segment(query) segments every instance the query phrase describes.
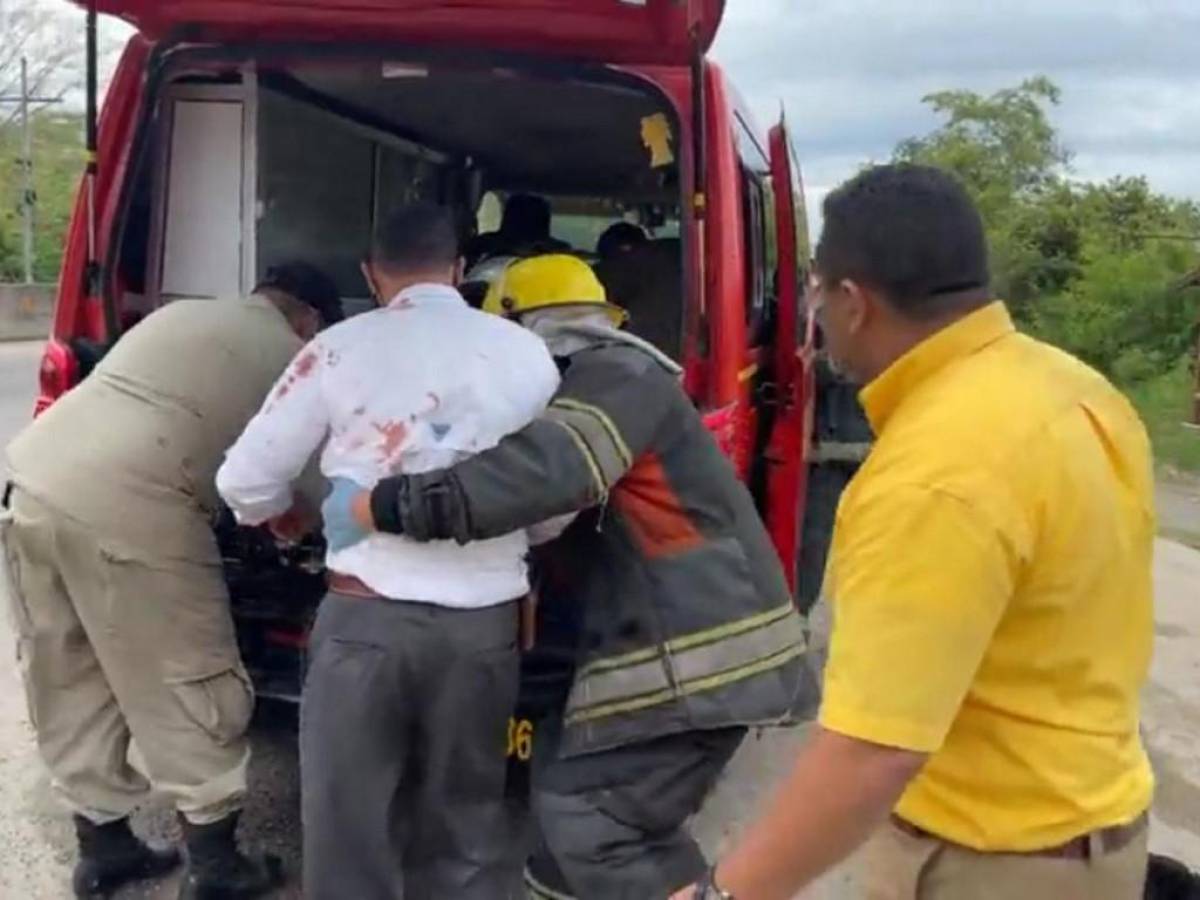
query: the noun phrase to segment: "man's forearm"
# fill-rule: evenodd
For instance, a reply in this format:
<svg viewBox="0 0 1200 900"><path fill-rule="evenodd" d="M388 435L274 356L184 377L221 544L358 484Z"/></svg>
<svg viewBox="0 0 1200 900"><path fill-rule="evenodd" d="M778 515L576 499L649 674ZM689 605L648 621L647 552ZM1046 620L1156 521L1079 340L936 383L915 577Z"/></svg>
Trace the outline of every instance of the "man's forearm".
<svg viewBox="0 0 1200 900"><path fill-rule="evenodd" d="M292 508L295 497L293 486L325 436L326 420L319 396L312 386L296 387L287 396L286 403L265 409L251 420L233 445L229 448L216 476L217 490L242 524L258 525L285 514Z"/></svg>
<svg viewBox="0 0 1200 900"><path fill-rule="evenodd" d="M290 483L269 483L241 453L232 453L218 471L216 479L216 486L221 497L233 512L239 524L257 526L285 513L293 506L293 492Z"/></svg>
<svg viewBox="0 0 1200 900"><path fill-rule="evenodd" d="M790 775L776 793L766 814L745 834L734 850L721 861L717 870L717 884L739 900L789 900L807 884L851 854L883 822L926 758L922 755L871 744L821 729L803 750Z"/></svg>

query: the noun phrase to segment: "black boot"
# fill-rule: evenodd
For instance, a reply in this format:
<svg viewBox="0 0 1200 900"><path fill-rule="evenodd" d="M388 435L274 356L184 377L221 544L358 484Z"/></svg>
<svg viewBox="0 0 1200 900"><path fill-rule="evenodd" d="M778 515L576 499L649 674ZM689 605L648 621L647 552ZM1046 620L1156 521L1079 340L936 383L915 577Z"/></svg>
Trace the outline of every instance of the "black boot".
<svg viewBox="0 0 1200 900"><path fill-rule="evenodd" d="M73 888L77 900L102 900L127 882L160 876L169 872L179 864L180 856L175 848L152 848L135 836L130 829L128 819L120 819L100 826L81 816L74 816L74 822L79 848L79 860L73 873Z"/></svg>
<svg viewBox="0 0 1200 900"><path fill-rule="evenodd" d="M1186 865L1172 858L1151 854L1149 858L1146 884L1144 895L1145 900L1200 900L1200 876L1190 871Z"/></svg>
<svg viewBox="0 0 1200 900"><path fill-rule="evenodd" d="M237 847L235 836L239 813L234 813L219 821L204 825L194 825L181 817L188 854L188 864L178 900L245 900L262 896L282 884L282 865L279 858L270 854L252 857L242 854Z"/></svg>

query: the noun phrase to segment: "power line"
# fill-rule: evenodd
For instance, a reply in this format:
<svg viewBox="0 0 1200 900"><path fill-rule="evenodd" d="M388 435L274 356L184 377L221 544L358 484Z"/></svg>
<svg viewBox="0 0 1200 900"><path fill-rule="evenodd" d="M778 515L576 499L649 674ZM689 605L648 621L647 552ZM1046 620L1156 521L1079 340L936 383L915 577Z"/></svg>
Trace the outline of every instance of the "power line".
<svg viewBox="0 0 1200 900"><path fill-rule="evenodd" d="M46 105L62 102L60 98L30 96L28 82L27 59L23 56L20 61L20 94L16 96L0 96L0 103L19 103L23 138L23 156L17 161L23 172L24 188L20 204L23 222L23 262L25 283L33 283L36 195L33 176L32 128L29 110L30 103Z"/></svg>

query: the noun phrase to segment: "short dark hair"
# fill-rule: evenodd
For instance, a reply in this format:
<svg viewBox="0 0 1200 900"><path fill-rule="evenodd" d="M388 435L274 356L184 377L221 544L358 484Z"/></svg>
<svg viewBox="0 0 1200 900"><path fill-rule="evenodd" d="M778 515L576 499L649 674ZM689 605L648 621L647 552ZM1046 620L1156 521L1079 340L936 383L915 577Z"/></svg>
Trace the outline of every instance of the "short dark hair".
<svg viewBox="0 0 1200 900"><path fill-rule="evenodd" d="M331 325L342 320L344 314L337 285L325 272L309 263L293 260L269 268L255 290L275 289L287 294L302 303L316 310L320 315L325 325Z"/></svg>
<svg viewBox="0 0 1200 900"><path fill-rule="evenodd" d="M623 220L608 227L600 236L596 245L596 254L605 260L624 249L634 247L648 242L648 237L645 230L638 225Z"/></svg>
<svg viewBox="0 0 1200 900"><path fill-rule="evenodd" d="M815 259L816 274L828 283L851 279L882 292L897 311L914 319L932 319L960 308L977 306L988 299L989 271L987 245L981 216L961 182L948 172L929 166L897 164L870 167L829 194L824 203L824 224Z"/></svg>
<svg viewBox="0 0 1200 900"><path fill-rule="evenodd" d="M552 217L552 210L549 202L544 198L536 195L519 193L511 196L505 202L500 230L502 234L528 238L541 238L549 235Z"/></svg>
<svg viewBox="0 0 1200 900"><path fill-rule="evenodd" d="M413 203L401 207L391 214L375 232L369 254L370 261L384 269L397 272L419 272L435 267L452 265L460 256L460 242L455 216L451 208L431 203Z"/></svg>

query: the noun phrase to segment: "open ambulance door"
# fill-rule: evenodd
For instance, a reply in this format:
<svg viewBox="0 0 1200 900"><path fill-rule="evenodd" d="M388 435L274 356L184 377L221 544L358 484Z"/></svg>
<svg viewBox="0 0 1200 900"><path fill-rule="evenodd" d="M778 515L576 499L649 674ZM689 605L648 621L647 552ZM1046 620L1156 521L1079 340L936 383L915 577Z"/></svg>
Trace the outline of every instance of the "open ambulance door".
<svg viewBox="0 0 1200 900"><path fill-rule="evenodd" d="M778 406L766 451L767 473L766 522L794 592L796 586L798 557L808 477L808 460L813 418L814 388L813 352L814 332L810 318L801 314L803 298L802 270L807 267L809 255L803 191L784 119L769 134L771 173L774 187L778 254L778 307L772 363L778 388Z"/></svg>

